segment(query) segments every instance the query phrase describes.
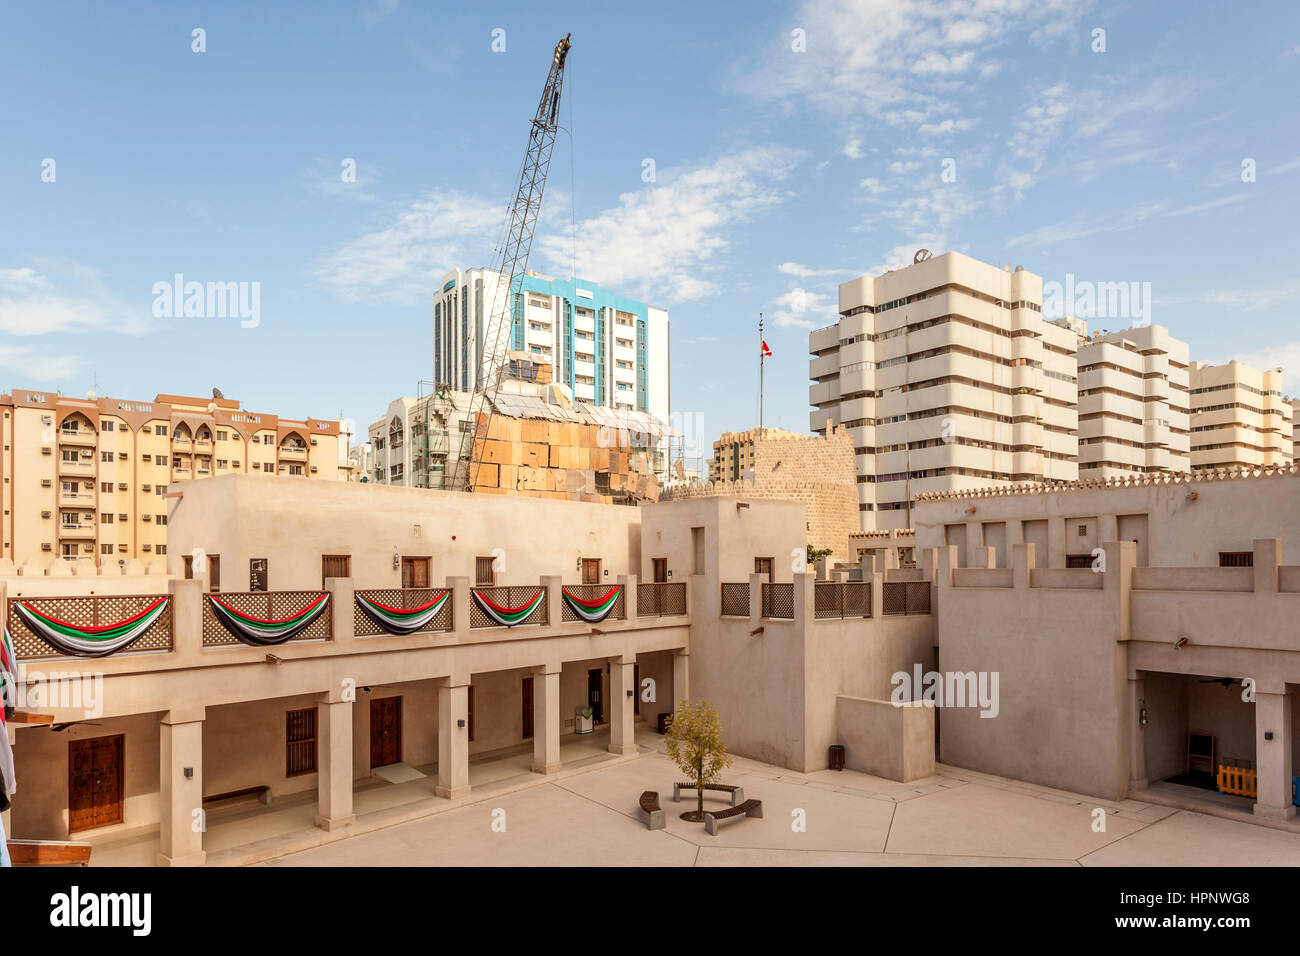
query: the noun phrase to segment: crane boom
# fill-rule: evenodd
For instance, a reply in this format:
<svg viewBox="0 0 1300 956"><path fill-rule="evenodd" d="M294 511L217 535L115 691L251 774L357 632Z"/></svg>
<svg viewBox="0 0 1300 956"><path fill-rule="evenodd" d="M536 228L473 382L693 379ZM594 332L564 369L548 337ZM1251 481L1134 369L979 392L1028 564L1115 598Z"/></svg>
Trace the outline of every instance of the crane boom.
<svg viewBox="0 0 1300 956"><path fill-rule="evenodd" d="M468 409L470 440L468 450L462 446L452 487L458 490L473 491L477 483L494 403L506 371L506 353L513 315L512 306L520 295L538 218L555 140L566 58L570 47L570 33L557 43L538 107L530 127L527 147L513 202L507 213L503 241L495 266L496 281L478 363L478 376Z"/></svg>

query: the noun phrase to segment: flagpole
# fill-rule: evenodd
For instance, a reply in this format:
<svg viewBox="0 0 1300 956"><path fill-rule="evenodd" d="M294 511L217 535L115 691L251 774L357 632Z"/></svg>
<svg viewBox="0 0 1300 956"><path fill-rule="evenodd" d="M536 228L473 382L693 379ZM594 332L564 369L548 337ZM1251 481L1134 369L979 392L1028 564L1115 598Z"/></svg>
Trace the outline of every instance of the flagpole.
<svg viewBox="0 0 1300 956"><path fill-rule="evenodd" d="M763 313L759 312L759 319L760 347L760 399L759 422L759 428L761 433L763 426L764 375L765 345L763 338Z"/></svg>

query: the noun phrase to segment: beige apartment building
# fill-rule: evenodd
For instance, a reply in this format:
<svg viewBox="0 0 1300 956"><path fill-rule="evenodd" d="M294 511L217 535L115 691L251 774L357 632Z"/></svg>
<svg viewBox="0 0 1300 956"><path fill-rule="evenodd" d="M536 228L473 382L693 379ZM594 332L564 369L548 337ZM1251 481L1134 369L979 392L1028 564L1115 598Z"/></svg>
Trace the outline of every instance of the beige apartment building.
<svg viewBox="0 0 1300 956"><path fill-rule="evenodd" d="M104 562L144 561L167 554L167 509L164 497L170 486L189 479L236 473L258 473L333 480L344 480L351 471L347 454L340 455L339 422L313 419L295 420L242 410L237 400L158 394L152 402L95 397L73 398L49 391L16 389L0 398L2 445L0 456L3 502L0 530L3 559L42 568L55 558Z"/></svg>
<svg viewBox="0 0 1300 956"><path fill-rule="evenodd" d="M1138 474L1190 471L1189 443L1190 429L1188 344L1170 336L1168 329L1158 325L1137 326L1117 332L1089 334L1080 319L1061 319L1055 324L1074 329L1079 335L1077 356L1078 368L1079 475L1083 478L1105 478Z"/></svg>
<svg viewBox="0 0 1300 956"><path fill-rule="evenodd" d="M1194 361L1190 367L1191 431L1190 450L1192 471L1220 468L1290 463L1293 457L1293 405L1284 399L1281 390L1282 369L1262 371L1234 361L1220 365L1208 365Z"/></svg>
<svg viewBox="0 0 1300 956"><path fill-rule="evenodd" d="M862 276L839 286L839 323L810 333L811 429L820 432L827 421L847 427L856 448L860 519L863 530L911 527L913 502L919 494L1028 481L1066 481L1078 478L1078 392L1075 331L1042 320L1042 278L1019 267L998 268L954 252L927 259L919 252L915 264L874 277Z"/></svg>

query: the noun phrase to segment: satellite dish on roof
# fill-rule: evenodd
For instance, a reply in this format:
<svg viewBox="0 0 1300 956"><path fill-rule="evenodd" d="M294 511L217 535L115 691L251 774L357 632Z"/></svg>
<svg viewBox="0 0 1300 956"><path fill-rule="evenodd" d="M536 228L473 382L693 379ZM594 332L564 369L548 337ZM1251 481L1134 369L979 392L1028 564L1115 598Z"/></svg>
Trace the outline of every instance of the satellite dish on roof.
<svg viewBox="0 0 1300 956"><path fill-rule="evenodd" d="M927 249L920 249L915 253L913 262L916 264L920 263L932 258L932 253Z"/></svg>

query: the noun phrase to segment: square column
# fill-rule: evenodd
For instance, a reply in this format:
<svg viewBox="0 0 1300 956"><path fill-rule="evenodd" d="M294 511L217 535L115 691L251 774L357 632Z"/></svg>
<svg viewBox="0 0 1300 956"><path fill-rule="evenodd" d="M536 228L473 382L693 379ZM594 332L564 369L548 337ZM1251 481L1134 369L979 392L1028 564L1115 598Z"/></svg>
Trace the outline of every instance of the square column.
<svg viewBox="0 0 1300 956"><path fill-rule="evenodd" d="M159 851L156 859L159 866L195 866L204 864L206 856L203 846L205 819L202 809L202 736L204 707L171 710L162 715L160 727L160 796Z"/></svg>
<svg viewBox="0 0 1300 956"><path fill-rule="evenodd" d="M454 800L470 793L468 777L468 678L441 678L438 687L438 767L435 794Z"/></svg>
<svg viewBox="0 0 1300 956"><path fill-rule="evenodd" d="M634 695L636 690L634 669L635 665L634 659L622 658L611 658L610 663L610 693L611 699L609 703L610 733L609 752L617 754L636 753L634 736Z"/></svg>
<svg viewBox="0 0 1300 956"><path fill-rule="evenodd" d="M689 667L690 659L688 651L673 651L673 694L671 710L675 713L679 703L690 701ZM639 687L636 692L640 693Z"/></svg>
<svg viewBox="0 0 1300 956"><path fill-rule="evenodd" d="M1292 802L1292 749L1291 737L1292 715L1292 695L1285 690L1281 693L1256 692L1256 761L1258 769L1258 796L1253 810L1254 814L1274 820L1289 820L1295 817L1296 809ZM1270 734L1272 739L1266 739L1266 734Z"/></svg>
<svg viewBox="0 0 1300 956"><path fill-rule="evenodd" d="M351 700L327 700L317 704L318 766L318 813L314 822L317 827L329 831L339 829L355 822L353 810L353 708Z"/></svg>
<svg viewBox="0 0 1300 956"><path fill-rule="evenodd" d="M533 692L534 746L531 770L536 773L546 774L555 773L561 768L560 753L560 666L556 664L533 669L534 688Z"/></svg>

